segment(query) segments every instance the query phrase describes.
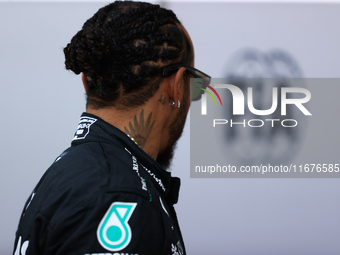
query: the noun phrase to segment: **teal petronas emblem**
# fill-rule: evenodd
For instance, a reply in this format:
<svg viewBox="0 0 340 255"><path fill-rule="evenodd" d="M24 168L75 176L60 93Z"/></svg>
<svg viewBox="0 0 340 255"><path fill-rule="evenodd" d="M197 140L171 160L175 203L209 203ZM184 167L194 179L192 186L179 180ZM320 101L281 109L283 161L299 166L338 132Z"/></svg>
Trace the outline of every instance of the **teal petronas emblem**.
<svg viewBox="0 0 340 255"><path fill-rule="evenodd" d="M97 232L97 236L98 240L102 247L110 251L119 251L125 248L131 241L132 233L128 222L137 204L138 203L117 202L113 202L110 207L101 221L98 227Z"/></svg>

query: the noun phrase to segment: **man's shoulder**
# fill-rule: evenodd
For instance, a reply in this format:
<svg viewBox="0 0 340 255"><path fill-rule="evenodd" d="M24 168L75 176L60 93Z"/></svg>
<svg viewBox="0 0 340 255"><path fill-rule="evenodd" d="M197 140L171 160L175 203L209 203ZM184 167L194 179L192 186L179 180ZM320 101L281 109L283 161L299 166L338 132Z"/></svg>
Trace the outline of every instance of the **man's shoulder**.
<svg viewBox="0 0 340 255"><path fill-rule="evenodd" d="M117 191L128 188L130 186L135 187L134 179L138 180L133 170L133 161L130 154L126 151L124 147L119 144L114 144L102 142L90 142L71 147L61 154L52 165L51 169L59 174L60 182L67 183L69 186L82 188L84 185L88 191L90 188L92 191L99 190L103 190L103 192Z"/></svg>
<svg viewBox="0 0 340 255"><path fill-rule="evenodd" d="M92 207L97 204L97 200L102 197L117 199L125 194L134 194L143 199L149 200L148 193L142 189L141 179L136 174L133 170L133 162L130 154L123 149L119 150L110 144L103 144L94 142L90 142L68 148L59 156L46 172L39 182L34 192L34 198L31 205L33 214L41 213L49 218L56 214L56 210L63 214L67 213L70 211L76 211L80 208L84 209ZM106 155L111 150L115 150L117 155Z"/></svg>

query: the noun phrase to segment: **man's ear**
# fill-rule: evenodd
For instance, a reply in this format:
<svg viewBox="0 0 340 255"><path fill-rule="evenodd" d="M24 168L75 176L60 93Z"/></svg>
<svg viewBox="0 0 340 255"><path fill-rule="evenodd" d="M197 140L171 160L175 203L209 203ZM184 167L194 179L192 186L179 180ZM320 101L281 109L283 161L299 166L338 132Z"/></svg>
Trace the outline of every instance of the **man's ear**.
<svg viewBox="0 0 340 255"><path fill-rule="evenodd" d="M84 88L86 92L87 95L88 89L88 88L86 84L86 77L82 72L82 80Z"/></svg>
<svg viewBox="0 0 340 255"><path fill-rule="evenodd" d="M183 92L183 88L180 87L183 85L182 80L183 80L186 69L183 67L181 67L172 77L171 82L169 87L170 89L169 94L170 98L174 100L175 104L175 106L173 107L177 108L178 106L178 99L181 98Z"/></svg>

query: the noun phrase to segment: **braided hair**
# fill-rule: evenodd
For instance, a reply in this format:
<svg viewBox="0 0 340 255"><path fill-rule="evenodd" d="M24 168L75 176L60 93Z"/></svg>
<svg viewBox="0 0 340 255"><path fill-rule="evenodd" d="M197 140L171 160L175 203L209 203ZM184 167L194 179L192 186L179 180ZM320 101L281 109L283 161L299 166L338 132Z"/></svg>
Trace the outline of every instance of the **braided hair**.
<svg viewBox="0 0 340 255"><path fill-rule="evenodd" d="M81 29L72 39L64 49L66 69L72 70L76 74L82 73L86 76L87 96L87 104L95 108L101 108L109 106L126 107L134 107L144 104L157 91L162 80L161 74L163 67L172 64L178 64L189 65L193 58L193 50L188 38L185 34L182 26L175 14L171 11L149 3L128 1L117 1L98 10L93 17L86 21Z"/></svg>

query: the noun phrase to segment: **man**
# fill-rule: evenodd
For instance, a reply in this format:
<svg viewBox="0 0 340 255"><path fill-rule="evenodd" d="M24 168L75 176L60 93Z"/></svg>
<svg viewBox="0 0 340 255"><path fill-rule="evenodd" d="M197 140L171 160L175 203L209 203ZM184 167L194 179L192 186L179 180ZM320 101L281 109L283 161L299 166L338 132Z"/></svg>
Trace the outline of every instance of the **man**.
<svg viewBox="0 0 340 255"><path fill-rule="evenodd" d="M25 205L16 235L14 255L64 254L185 254L185 249L173 205L178 200L179 179L172 177L165 169L169 166L175 145L182 132L190 104L190 94L189 81L190 77L210 78L193 67L194 57L193 47L190 37L173 12L152 4L126 1L122 2L118 1L102 8L91 18L85 24L64 49L66 68L78 74L82 73L82 79L87 97L87 107L81 118L71 146L60 155L42 177Z"/></svg>

